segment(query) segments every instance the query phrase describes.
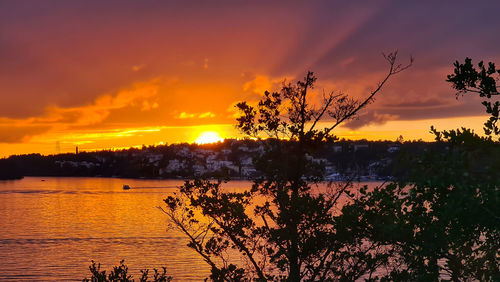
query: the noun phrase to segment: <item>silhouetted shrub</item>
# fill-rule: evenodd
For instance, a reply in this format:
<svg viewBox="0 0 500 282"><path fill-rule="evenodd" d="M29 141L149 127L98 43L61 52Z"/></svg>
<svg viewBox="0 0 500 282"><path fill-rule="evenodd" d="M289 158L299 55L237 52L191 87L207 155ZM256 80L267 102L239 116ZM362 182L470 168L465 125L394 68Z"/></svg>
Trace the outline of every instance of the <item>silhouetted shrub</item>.
<svg viewBox="0 0 500 282"><path fill-rule="evenodd" d="M124 260L121 260L119 266L114 266L112 271L106 276L106 270L101 270L101 265L93 261L89 267L89 269L92 275L91 278L86 278L82 280L85 282L112 282L116 281L125 282L129 282L135 281L132 276L128 274L128 267L124 264ZM149 269L141 270L141 276L138 281L143 282L149 281L158 282L167 282L172 280L172 276L167 276L165 267L163 267L161 272L156 269L153 269L154 273L151 281L147 279L149 279Z"/></svg>

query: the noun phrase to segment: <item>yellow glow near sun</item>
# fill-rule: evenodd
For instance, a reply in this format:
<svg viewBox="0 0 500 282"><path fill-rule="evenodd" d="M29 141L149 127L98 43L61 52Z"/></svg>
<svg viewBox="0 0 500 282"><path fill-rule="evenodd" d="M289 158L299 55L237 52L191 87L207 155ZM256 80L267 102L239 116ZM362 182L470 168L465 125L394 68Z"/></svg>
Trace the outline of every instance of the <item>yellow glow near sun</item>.
<svg viewBox="0 0 500 282"><path fill-rule="evenodd" d="M195 143L200 144L217 143L215 142L223 141L223 137L222 139L218 132L212 131L205 131L201 133L200 134L195 141Z"/></svg>

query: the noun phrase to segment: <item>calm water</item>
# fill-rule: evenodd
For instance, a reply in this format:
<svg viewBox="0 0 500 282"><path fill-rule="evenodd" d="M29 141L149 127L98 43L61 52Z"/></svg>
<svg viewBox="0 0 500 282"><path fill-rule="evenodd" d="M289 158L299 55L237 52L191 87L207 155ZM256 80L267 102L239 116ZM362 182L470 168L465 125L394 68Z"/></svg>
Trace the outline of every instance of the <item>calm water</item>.
<svg viewBox="0 0 500 282"><path fill-rule="evenodd" d="M186 247L186 240L174 230L166 230L167 226L166 218L157 207L163 204L162 199L171 194L182 181L168 180L143 180L96 178L29 178L13 181L0 181L0 281L25 280L80 280L89 275L88 267L91 259L100 262L107 269L118 264L120 259L124 259L134 277L138 277L140 268L166 266L168 271L177 281L200 280L207 276L208 267L193 251ZM134 188L127 191L122 189L124 183ZM239 182L231 185L245 185L249 183Z"/></svg>

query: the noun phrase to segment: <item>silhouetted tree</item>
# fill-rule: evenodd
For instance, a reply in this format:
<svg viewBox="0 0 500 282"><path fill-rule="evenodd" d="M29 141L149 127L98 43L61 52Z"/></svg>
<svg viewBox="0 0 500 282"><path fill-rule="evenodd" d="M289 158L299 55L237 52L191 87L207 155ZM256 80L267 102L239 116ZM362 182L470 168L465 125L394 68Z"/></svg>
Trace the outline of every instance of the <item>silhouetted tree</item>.
<svg viewBox="0 0 500 282"><path fill-rule="evenodd" d="M438 131L432 127L431 132L435 135L437 144L425 154L418 156L413 156L408 160L407 171L398 177L398 181L371 191L361 190L361 195L354 203L343 208L342 212L346 227L368 230L368 239L372 242L384 242L394 247L390 259L399 266L387 273L386 278L391 280L434 281L441 279L450 279L454 281L500 281L500 173L500 144L492 140L492 135L498 135L498 102L485 101L486 110L491 116L485 126L486 137L479 136L469 129L465 128L447 131ZM464 65L456 62L454 74L448 76L448 81L463 94L472 92L489 99L498 94L496 83L492 76L499 73L491 62L487 70L481 61L478 72L473 66L470 59L466 59ZM441 147L447 150L434 150Z"/></svg>
<svg viewBox="0 0 500 282"><path fill-rule="evenodd" d="M23 178L23 175L21 170L19 166L16 161L12 158L8 158L10 159L0 159L0 180L4 180L19 179Z"/></svg>
<svg viewBox="0 0 500 282"><path fill-rule="evenodd" d="M346 121L356 117L358 112L372 102L377 94L392 76L408 68L412 62L404 66L396 63L396 52L384 56L389 64L387 74L374 90L363 100L358 101L342 93L331 92L323 95L322 103L315 105L310 99L310 91L314 86L316 78L312 72L308 72L303 80L293 84L285 82L279 92L264 92L264 96L255 106L245 102L236 104L242 115L237 120L237 127L244 133L254 138L269 137L263 144L265 153L254 164L264 177L255 181L251 189L243 192L224 192L221 181L214 182L203 180L187 181L178 194L165 199L166 206L163 210L168 215L172 224L186 235L189 241L188 246L198 252L211 268L211 279L217 281L242 280L286 280L290 281L309 280L313 281L354 280L364 276L371 277L380 266L388 265L392 249L377 241L365 241L367 229L350 229L337 211L346 203L346 199L354 197L351 182L330 184L327 191L318 192L313 188L324 179L324 168L310 157L322 144L335 140L333 130ZM325 119L329 121L328 126L320 126ZM255 198L262 199L262 203L254 203Z"/></svg>

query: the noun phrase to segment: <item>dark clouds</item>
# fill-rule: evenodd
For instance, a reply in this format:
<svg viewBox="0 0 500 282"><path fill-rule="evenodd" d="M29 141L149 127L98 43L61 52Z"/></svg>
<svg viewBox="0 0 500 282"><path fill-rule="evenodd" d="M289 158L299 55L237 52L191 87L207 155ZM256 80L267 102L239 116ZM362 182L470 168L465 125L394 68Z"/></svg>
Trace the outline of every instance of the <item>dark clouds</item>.
<svg viewBox="0 0 500 282"><path fill-rule="evenodd" d="M17 143L24 142L28 141L30 137L43 133L47 132L50 128L50 126L29 126L31 125L26 126L6 125L0 125L0 143Z"/></svg>
<svg viewBox="0 0 500 282"><path fill-rule="evenodd" d="M469 2L461 1L372 1L362 3L339 1L27 1L0 1L0 117L19 119L44 116L50 107L67 108L86 107L104 95L113 95L135 83L149 81L160 76L178 79L177 85L160 88L157 96L146 102L159 107L145 112L142 106L134 104L110 110L108 115L92 126L107 128L112 124L125 126L133 124L203 124L215 121L227 123L232 121L228 107L236 101L255 97L267 80L273 82L284 77L302 77L308 68L318 73L318 89L346 91L356 97L365 97L383 76L387 66L379 53L399 49L401 60L407 60L411 53L416 60L412 68L394 78L364 115L349 124L354 128L369 124L379 124L391 119L408 120L468 116L483 113L478 100L467 97L456 101L450 88L444 80L455 60L470 56L475 59L500 60L498 35L500 1ZM182 113L205 113L211 111L216 116L212 119L175 119ZM245 87L252 80L262 83L249 86Z"/></svg>
<svg viewBox="0 0 500 282"><path fill-rule="evenodd" d="M357 117L351 120L350 120L343 125L344 126L353 130L358 129L364 126L373 125L378 125L386 123L387 121L396 120L400 117L396 115L386 114L381 114L372 111L367 113L361 114Z"/></svg>

